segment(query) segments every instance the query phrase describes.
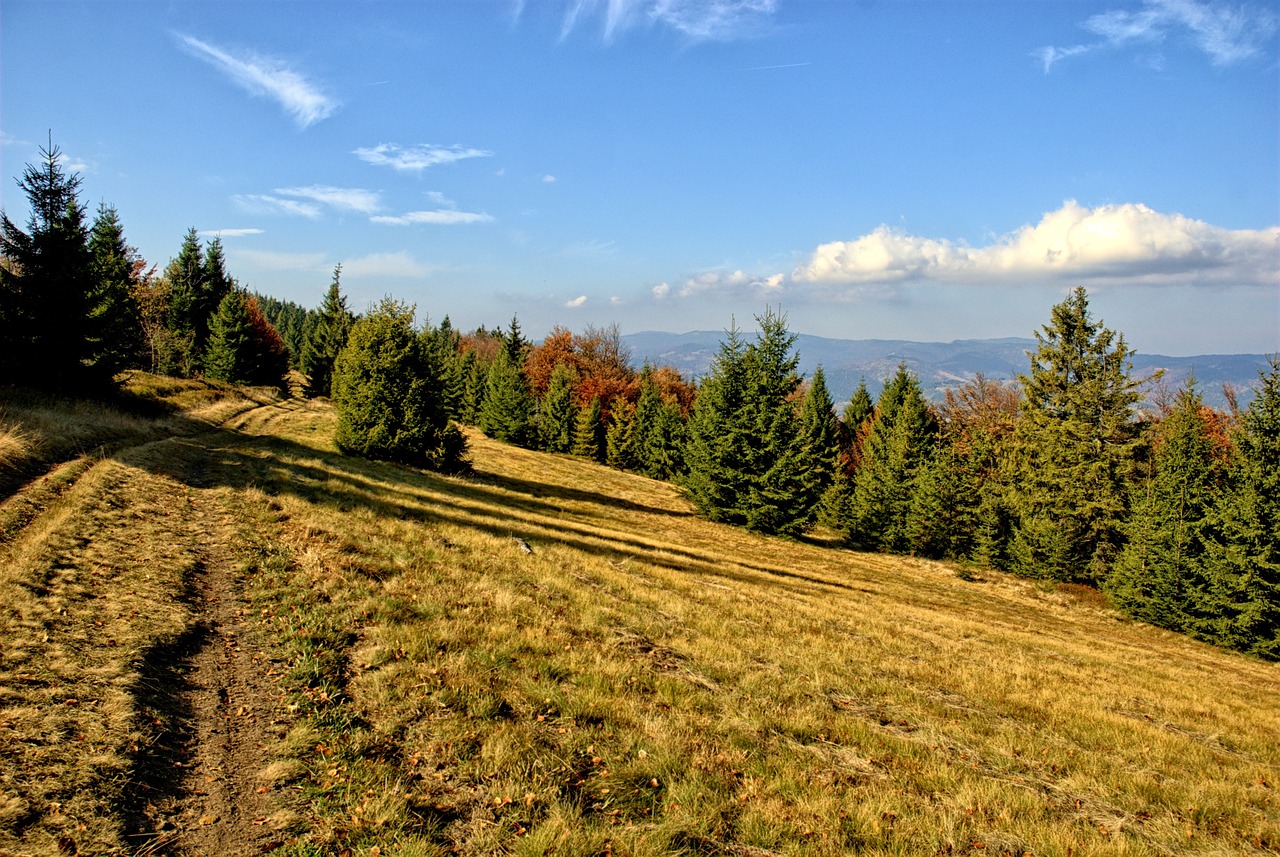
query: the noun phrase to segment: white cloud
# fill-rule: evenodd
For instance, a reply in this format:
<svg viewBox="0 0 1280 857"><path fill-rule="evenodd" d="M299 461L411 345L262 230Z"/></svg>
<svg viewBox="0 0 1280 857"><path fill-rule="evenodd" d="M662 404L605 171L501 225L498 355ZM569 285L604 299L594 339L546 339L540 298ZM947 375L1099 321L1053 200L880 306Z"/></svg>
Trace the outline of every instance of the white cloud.
<svg viewBox="0 0 1280 857"><path fill-rule="evenodd" d="M492 156L492 152L474 148L468 148L456 145L447 147L425 144L403 147L396 144L385 143L369 148L359 148L353 151L360 159L377 166L388 166L400 172L414 172L419 173L432 166L454 163L465 159Z"/></svg>
<svg viewBox="0 0 1280 857"><path fill-rule="evenodd" d="M251 265L261 269L276 271L321 271L331 268L324 253L295 253L268 251L243 250L237 252L236 258L245 260Z"/></svg>
<svg viewBox="0 0 1280 857"><path fill-rule="evenodd" d="M657 300L663 300L668 297L671 291L671 287L668 283L664 282L652 287L652 295Z"/></svg>
<svg viewBox="0 0 1280 857"><path fill-rule="evenodd" d="M257 228L230 228L232 229L199 230L199 234L204 235L209 235L222 238L232 238L263 234L264 230Z"/></svg>
<svg viewBox="0 0 1280 857"><path fill-rule="evenodd" d="M277 102L302 127L307 127L330 116L337 108L337 102L328 97L301 75L277 59L250 54L235 56L224 50L190 36L180 36L180 42L192 55L208 63L225 74L235 83L253 95L269 97Z"/></svg>
<svg viewBox="0 0 1280 857"><path fill-rule="evenodd" d="M274 193L282 196L303 199L341 210L348 210L364 213L373 213L381 208L379 194L375 191L357 188L343 188L320 185L313 185L304 187L275 189Z"/></svg>
<svg viewBox="0 0 1280 857"><path fill-rule="evenodd" d="M426 265L413 258L408 252L401 251L393 253L376 253L353 259L343 261L343 276L353 278L367 277L371 278L386 277L423 277L432 270Z"/></svg>
<svg viewBox="0 0 1280 857"><path fill-rule="evenodd" d="M1277 28L1276 14L1265 7L1227 4L1202 0L1148 0L1136 11L1116 9L1096 14L1085 20L1084 28L1102 39L1098 43L1067 48L1046 47L1035 52L1047 73L1057 61L1105 46L1117 49L1139 44L1158 44L1173 40L1184 40L1207 55L1214 65L1225 66L1257 56L1267 47Z"/></svg>
<svg viewBox="0 0 1280 857"><path fill-rule="evenodd" d="M442 193L437 191L429 191L424 194L429 201L442 208L456 208L456 202L446 196Z"/></svg>
<svg viewBox="0 0 1280 857"><path fill-rule="evenodd" d="M602 38L608 43L620 32L637 25L654 24L670 28L695 41L716 40L726 41L745 35L758 28L777 10L777 0L608 0L602 3L597 0L569 0L561 28L561 39L565 38L585 19L602 6L601 17Z"/></svg>
<svg viewBox="0 0 1280 857"><path fill-rule="evenodd" d="M586 304L588 299L586 295L581 295L564 303L565 308L579 308Z"/></svg>
<svg viewBox="0 0 1280 857"><path fill-rule="evenodd" d="M317 219L321 213L320 206L312 202L259 194L237 194L231 198L237 206L249 213L274 215L279 214L305 217L311 219Z"/></svg>
<svg viewBox="0 0 1280 857"><path fill-rule="evenodd" d="M409 212L399 216L374 216L369 219L374 223L392 225L409 225L418 224L449 225L490 222L494 219L489 214L465 212L449 209L442 210L418 211Z"/></svg>
<svg viewBox="0 0 1280 857"><path fill-rule="evenodd" d="M541 182L549 184L556 183L558 180L556 176L550 174L546 174L541 177Z"/></svg>
<svg viewBox="0 0 1280 857"><path fill-rule="evenodd" d="M688 278L682 286L679 293L681 297L709 294L729 295L746 293L758 298L771 298L779 295L785 286L786 276L780 273L765 276L748 273L740 270L730 272L720 271L710 271Z"/></svg>
<svg viewBox="0 0 1280 857"><path fill-rule="evenodd" d="M791 275L795 282L835 285L886 284L914 281L992 284L1066 280L1078 281L1224 285L1280 285L1280 227L1254 230L1229 230L1177 214L1163 214L1140 204L1106 205L1091 209L1069 200L1058 210L1046 213L1037 224L1024 226L980 248L943 239L916 236L885 226L852 240L831 242L819 246Z"/></svg>
<svg viewBox="0 0 1280 857"><path fill-rule="evenodd" d="M1047 46L1034 51L1033 55L1040 59L1045 73L1048 73L1057 62L1094 50L1096 46L1086 45L1078 45L1062 48Z"/></svg>

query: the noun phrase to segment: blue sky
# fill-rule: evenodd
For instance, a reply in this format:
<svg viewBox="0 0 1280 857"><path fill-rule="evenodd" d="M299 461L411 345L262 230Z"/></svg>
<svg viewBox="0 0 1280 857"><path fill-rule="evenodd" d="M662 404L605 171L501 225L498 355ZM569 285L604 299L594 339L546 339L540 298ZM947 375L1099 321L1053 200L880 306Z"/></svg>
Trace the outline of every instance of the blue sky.
<svg viewBox="0 0 1280 857"><path fill-rule="evenodd" d="M232 275L253 290L315 306L341 261L343 287L358 310L388 293L465 328L506 323L516 312L528 334L616 322L624 331L747 328L766 305L781 306L795 331L835 337L935 340L1031 335L1070 287L1088 287L1095 314L1142 352L1177 354L1280 351L1280 11L1273 2L1182 0L1091 2L788 2L784 0L553 0L545 2L65 2L6 0L0 8L0 126L4 209L22 223L28 209L13 180L51 135L82 177L85 202L115 204L131 243L161 268L175 253L188 226L222 238Z"/></svg>

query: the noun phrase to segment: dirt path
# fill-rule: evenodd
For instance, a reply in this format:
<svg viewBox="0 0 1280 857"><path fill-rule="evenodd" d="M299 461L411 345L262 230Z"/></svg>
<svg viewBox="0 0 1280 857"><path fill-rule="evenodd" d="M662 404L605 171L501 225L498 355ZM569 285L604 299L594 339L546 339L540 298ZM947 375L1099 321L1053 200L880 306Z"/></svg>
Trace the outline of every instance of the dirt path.
<svg viewBox="0 0 1280 857"><path fill-rule="evenodd" d="M158 653L150 665L152 685L162 690L146 703L166 711L171 728L159 737L160 752L139 770L140 792L149 792L151 799L138 802L134 836L148 841L153 853L238 857L262 853L281 841L269 782L262 777L270 744L283 736L288 724L273 677L280 671L269 660L248 599L241 564L235 557L236 522L220 498L226 490L213 488L211 446L226 440L221 435L188 439L183 472L191 507L182 536L198 539L196 570L189 584L190 605L196 617L194 629L171 651Z"/></svg>

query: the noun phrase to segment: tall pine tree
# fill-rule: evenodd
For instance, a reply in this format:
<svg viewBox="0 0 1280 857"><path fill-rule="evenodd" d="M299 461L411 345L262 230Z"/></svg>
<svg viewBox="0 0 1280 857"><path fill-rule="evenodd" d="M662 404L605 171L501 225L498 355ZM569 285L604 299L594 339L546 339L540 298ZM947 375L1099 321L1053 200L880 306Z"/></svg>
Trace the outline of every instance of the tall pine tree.
<svg viewBox="0 0 1280 857"><path fill-rule="evenodd" d="M1152 478L1138 490L1138 498L1124 530L1128 540L1105 583L1105 589L1123 610L1149 623L1174 630L1196 632L1213 611L1205 569L1205 555L1212 538L1209 515L1218 497L1223 469L1215 459L1215 445L1207 431L1200 394L1191 385L1179 392L1173 410L1158 426Z"/></svg>
<svg viewBox="0 0 1280 857"><path fill-rule="evenodd" d="M1019 377L1023 389L1022 412L1014 434L1012 487L1009 502L1015 518L1010 555L1014 570L1024 575L1070 581L1099 582L1105 578L1122 547L1129 485L1140 437L1133 410L1140 397L1130 376L1132 353L1121 336L1091 319L1086 291L1077 287L1067 299L1053 308L1051 323L1036 334L1038 348L1031 358L1030 372Z"/></svg>
<svg viewBox="0 0 1280 857"><path fill-rule="evenodd" d="M303 345L301 371L308 377L304 393L310 397L330 396L333 370L338 355L344 346L355 320L347 305L346 299L341 290L341 263L334 267L332 280L319 309L318 316Z"/></svg>
<svg viewBox="0 0 1280 857"><path fill-rule="evenodd" d="M94 288L90 295L87 336L91 344L93 369L100 377L109 378L123 369L144 365L145 346L140 309L135 296L140 262L136 252L126 244L117 210L103 203L99 207L89 238L89 246L93 261Z"/></svg>
<svg viewBox="0 0 1280 857"><path fill-rule="evenodd" d="M79 200L81 176L63 171L60 150L50 143L38 165L27 165L18 185L26 196L31 210L26 232L15 225L5 212L0 221L0 380L43 388L74 389L88 383L91 373L85 367L93 358L89 322L92 294L95 289L93 262L84 208Z"/></svg>

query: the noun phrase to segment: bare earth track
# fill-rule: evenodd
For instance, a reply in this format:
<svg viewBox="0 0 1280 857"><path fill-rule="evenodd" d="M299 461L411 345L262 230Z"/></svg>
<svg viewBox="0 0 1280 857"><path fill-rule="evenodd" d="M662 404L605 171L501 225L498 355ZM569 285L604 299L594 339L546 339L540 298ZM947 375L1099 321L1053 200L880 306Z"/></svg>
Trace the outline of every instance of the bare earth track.
<svg viewBox="0 0 1280 857"><path fill-rule="evenodd" d="M41 646L23 646L19 634L8 634L0 648L0 787L0 854L129 853L187 855L244 855L262 853L279 843L269 786L260 777L268 743L285 734L285 717L254 616L244 596L243 559L236 556L237 522L225 501L224 470L235 464L224 452L227 432L210 430L126 448L107 458L80 457L25 485L0 505L0 580L8 591L22 594L0 608L10 629L40 628ZM125 600L98 595L108 588L130 592Z"/></svg>

